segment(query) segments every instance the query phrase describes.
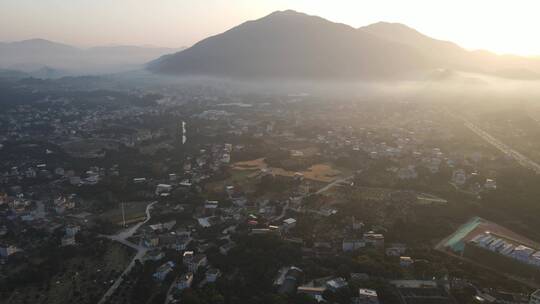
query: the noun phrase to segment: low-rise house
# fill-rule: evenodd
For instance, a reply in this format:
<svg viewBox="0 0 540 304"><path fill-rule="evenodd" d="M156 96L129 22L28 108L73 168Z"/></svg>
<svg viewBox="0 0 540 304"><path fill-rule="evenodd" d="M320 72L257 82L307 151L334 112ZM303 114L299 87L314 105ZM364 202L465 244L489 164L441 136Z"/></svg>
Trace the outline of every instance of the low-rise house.
<svg viewBox="0 0 540 304"><path fill-rule="evenodd" d="M216 281L221 275L221 271L219 269L215 268L211 267L213 268L208 269L205 274L206 278L206 280L208 283L212 283Z"/></svg>
<svg viewBox="0 0 540 304"><path fill-rule="evenodd" d="M485 189L490 190L495 190L497 188L496 181L492 179L486 179L484 186Z"/></svg>
<svg viewBox="0 0 540 304"><path fill-rule="evenodd" d="M467 179L467 177L465 171L462 169L458 169L453 172L452 178L452 182L457 185L460 186L464 185Z"/></svg>
<svg viewBox="0 0 540 304"><path fill-rule="evenodd" d="M366 244L366 242L362 240L354 239L344 239L342 242L342 248L343 252L350 252L363 248L365 248Z"/></svg>
<svg viewBox="0 0 540 304"><path fill-rule="evenodd" d="M17 252L21 250L15 246L11 245L0 244L0 257L5 258L7 258Z"/></svg>
<svg viewBox="0 0 540 304"><path fill-rule="evenodd" d="M183 264L187 267L190 272L196 273L199 268L207 265L207 258L205 254L194 254L193 251L185 251L183 255Z"/></svg>
<svg viewBox="0 0 540 304"><path fill-rule="evenodd" d="M172 190L172 186L168 184L158 184L156 188L155 193L157 195L168 194Z"/></svg>
<svg viewBox="0 0 540 304"><path fill-rule="evenodd" d="M359 290L358 301L356 301L356 304L379 304L378 295L376 291L371 289L360 288Z"/></svg>
<svg viewBox="0 0 540 304"><path fill-rule="evenodd" d="M165 255L162 251L158 249L154 249L147 252L145 256L143 257L143 261L158 261L162 259Z"/></svg>
<svg viewBox="0 0 540 304"><path fill-rule="evenodd" d="M67 225L65 229L65 235L68 236L75 236L80 230L80 226L76 225Z"/></svg>
<svg viewBox="0 0 540 304"><path fill-rule="evenodd" d="M348 285L347 281L344 278L338 277L327 281L326 283L326 287L330 290L334 292L338 291L339 289L347 287Z"/></svg>
<svg viewBox="0 0 540 304"><path fill-rule="evenodd" d="M305 294L313 298L318 302L320 302L324 301L323 294L327 287L323 286L316 287L310 286L299 286L297 289L297 293L301 294Z"/></svg>
<svg viewBox="0 0 540 304"><path fill-rule="evenodd" d="M397 257L403 255L406 251L407 247L403 244L394 243L385 249L385 254L388 256L393 256Z"/></svg>
<svg viewBox="0 0 540 304"><path fill-rule="evenodd" d="M61 246L66 246L75 245L76 243L75 237L72 234L71 236L65 235L61 240Z"/></svg>
<svg viewBox="0 0 540 304"><path fill-rule="evenodd" d="M282 229L283 231L287 232L291 229L295 227L297 222L296 219L290 218L283 220Z"/></svg>
<svg viewBox="0 0 540 304"><path fill-rule="evenodd" d="M158 246L159 244L159 238L157 235L151 234L149 235L147 235L143 236L142 240L142 244L146 247L149 248L153 248Z"/></svg>
<svg viewBox="0 0 540 304"><path fill-rule="evenodd" d="M179 290L183 290L191 287L193 280L194 275L190 272L183 274L176 280L175 287Z"/></svg>
<svg viewBox="0 0 540 304"><path fill-rule="evenodd" d="M377 248L383 248L384 246L384 235L371 231L363 234L363 239L366 244L369 244Z"/></svg>
<svg viewBox="0 0 540 304"><path fill-rule="evenodd" d="M292 266L290 267L285 267L279 270L278 274L274 282L274 286L276 286L279 294L286 294L295 293L296 289L301 282L303 275L303 271L297 267Z"/></svg>
<svg viewBox="0 0 540 304"><path fill-rule="evenodd" d="M154 279L161 281L165 280L166 276L171 272L172 272L175 265L175 263L171 261L169 261L160 266L153 275Z"/></svg>
<svg viewBox="0 0 540 304"><path fill-rule="evenodd" d="M399 169L397 173L397 177L402 180L416 179L418 176L418 175L414 167L415 166L407 166L409 167L401 168Z"/></svg>
<svg viewBox="0 0 540 304"><path fill-rule="evenodd" d="M414 264L414 260L410 257L405 256L401 256L400 259L400 266L403 267L409 267Z"/></svg>

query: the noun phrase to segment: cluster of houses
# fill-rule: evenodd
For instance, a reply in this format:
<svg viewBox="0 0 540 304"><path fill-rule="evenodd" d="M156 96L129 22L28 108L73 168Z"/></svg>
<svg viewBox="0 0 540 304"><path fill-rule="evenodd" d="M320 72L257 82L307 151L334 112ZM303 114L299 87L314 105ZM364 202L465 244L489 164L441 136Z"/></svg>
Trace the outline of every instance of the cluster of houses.
<svg viewBox="0 0 540 304"><path fill-rule="evenodd" d="M531 265L536 267L540 267L540 251L519 243L516 241L505 238L497 235L488 231L477 235L469 241L469 244L483 248L492 252L498 254L511 258L517 261Z"/></svg>
<svg viewBox="0 0 540 304"><path fill-rule="evenodd" d="M341 277L332 277L334 276L319 278L308 282L304 282L304 274L302 269L294 266L287 266L289 267L284 267L279 270L273 282L276 292L280 294L289 294L294 293L305 294L319 302L325 302L323 295L326 291L336 292L349 286L349 282L345 279ZM366 288L359 288L357 296L351 299L351 303L362 304L378 304L379 302L378 294L375 290ZM355 280L359 282L369 279L368 275L360 273L351 273L351 280Z"/></svg>

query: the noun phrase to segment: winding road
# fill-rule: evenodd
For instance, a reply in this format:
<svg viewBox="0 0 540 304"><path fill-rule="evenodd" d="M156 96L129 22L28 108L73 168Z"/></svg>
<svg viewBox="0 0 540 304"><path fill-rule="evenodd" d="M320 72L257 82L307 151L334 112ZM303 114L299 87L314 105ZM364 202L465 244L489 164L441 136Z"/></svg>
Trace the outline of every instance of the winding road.
<svg viewBox="0 0 540 304"><path fill-rule="evenodd" d="M352 179L355 176L349 176L344 178L338 179L330 183L317 191L313 193L306 194L301 197L303 199L312 195L315 195L320 194L330 189L335 186L339 185ZM281 214L270 220L273 221L278 221L282 219L285 215L287 210L290 209L290 203L288 200L286 204L282 209L282 210Z"/></svg>
<svg viewBox="0 0 540 304"><path fill-rule="evenodd" d="M150 210L157 202L157 200L147 205L146 210L146 218L144 221L140 222L132 227L125 229L114 235L103 235L101 236L110 240L118 242L136 250L137 252L136 254L126 268L122 273L105 293L97 304L102 304L106 302L109 298L116 290L120 286L123 281L124 276L128 274L134 266L137 260L141 260L148 250L149 249L145 247L131 242L127 239L134 235L141 226L148 222L151 218Z"/></svg>

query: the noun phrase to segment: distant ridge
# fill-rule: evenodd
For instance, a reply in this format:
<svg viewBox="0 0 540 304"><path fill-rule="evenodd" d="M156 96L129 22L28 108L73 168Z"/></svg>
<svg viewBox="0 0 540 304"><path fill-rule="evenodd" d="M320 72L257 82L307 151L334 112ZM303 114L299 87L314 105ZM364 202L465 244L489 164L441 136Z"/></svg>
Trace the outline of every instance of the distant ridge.
<svg viewBox="0 0 540 304"><path fill-rule="evenodd" d="M149 63L147 69L158 74L221 76L237 78L287 78L310 79L390 79L401 78L435 69L452 69L489 74L512 78L537 78L540 74L540 60L536 60L514 56L499 56L488 52L478 51L468 51L451 42L436 40L402 24L382 22L356 29L344 24L334 23L322 18L289 10L275 12L260 19L246 22L223 33L207 38L180 52L162 57Z"/></svg>
<svg viewBox="0 0 540 304"><path fill-rule="evenodd" d="M127 46L110 46L96 47L84 49L43 39L38 38L13 42L0 42L0 69L18 70L25 72L33 72L38 71L44 75L58 75L50 72L55 71L62 71L63 74L98 73L102 73L119 72L142 68L149 61L160 57L165 54L177 51L180 49L151 47Z"/></svg>

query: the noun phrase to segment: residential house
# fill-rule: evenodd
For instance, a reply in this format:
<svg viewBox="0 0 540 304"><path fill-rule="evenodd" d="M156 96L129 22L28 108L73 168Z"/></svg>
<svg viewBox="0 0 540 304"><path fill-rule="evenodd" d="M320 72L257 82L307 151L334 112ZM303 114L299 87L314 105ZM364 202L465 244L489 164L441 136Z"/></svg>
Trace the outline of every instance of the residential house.
<svg viewBox="0 0 540 304"><path fill-rule="evenodd" d="M371 289L360 288L359 290L359 294L357 304L379 304L378 295L376 291Z"/></svg>
<svg viewBox="0 0 540 304"><path fill-rule="evenodd" d="M171 261L170 261L161 265L156 271L153 275L154 279L161 281L165 280L166 276L171 272L172 272L175 265L175 263Z"/></svg>
<svg viewBox="0 0 540 304"><path fill-rule="evenodd" d="M215 268L211 267L213 268L208 269L205 274L206 278L206 280L208 283L212 283L216 281L221 275L221 271L219 269Z"/></svg>
<svg viewBox="0 0 540 304"><path fill-rule="evenodd" d="M347 287L348 285L347 281L344 278L338 277L327 281L326 283L326 287L330 290L334 292L338 291L339 289Z"/></svg>
<svg viewBox="0 0 540 304"><path fill-rule="evenodd" d="M191 287L193 280L194 275L190 272L183 274L176 280L175 287L179 290L183 290Z"/></svg>

